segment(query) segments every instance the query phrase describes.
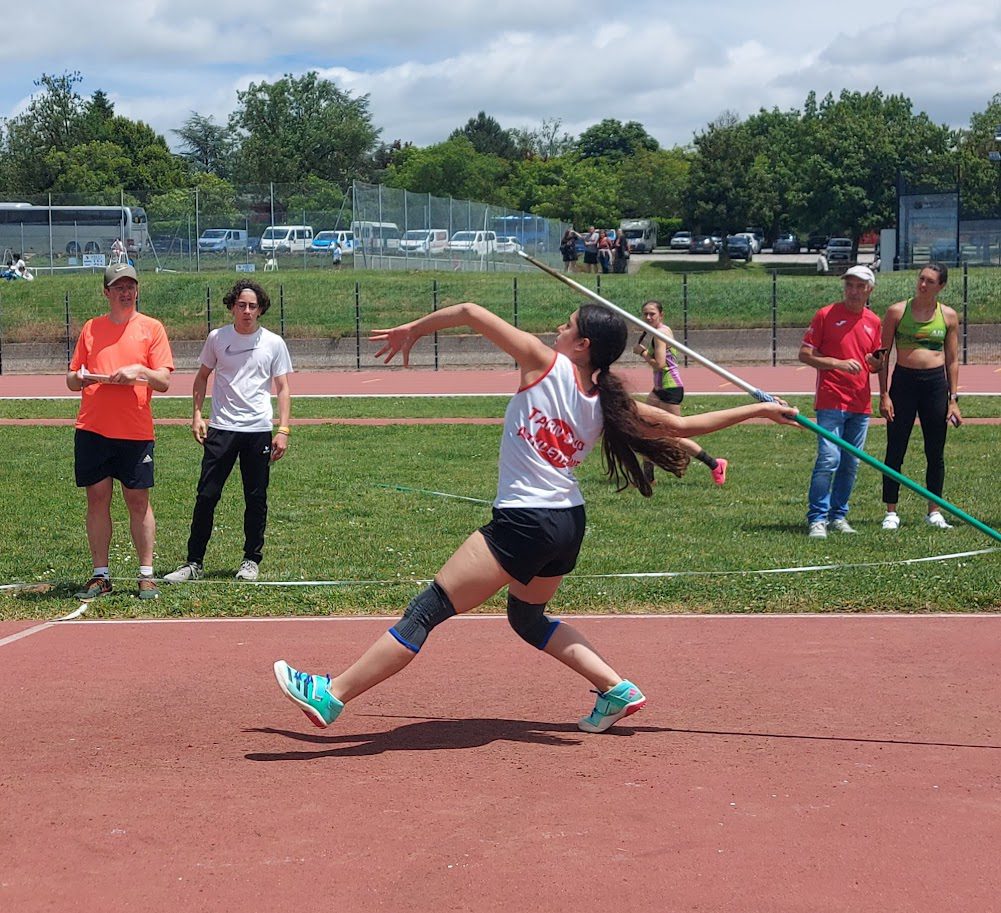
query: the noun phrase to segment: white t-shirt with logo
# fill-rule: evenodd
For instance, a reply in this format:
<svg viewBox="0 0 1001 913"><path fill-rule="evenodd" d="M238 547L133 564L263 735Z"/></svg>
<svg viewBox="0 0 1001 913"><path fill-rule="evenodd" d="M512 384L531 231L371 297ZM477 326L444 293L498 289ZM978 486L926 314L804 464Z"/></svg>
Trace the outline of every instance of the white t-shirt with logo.
<svg viewBox="0 0 1001 913"><path fill-rule="evenodd" d="M200 354L200 363L215 372L211 396L211 414L208 425L219 430L252 432L272 430L273 414L271 395L272 379L293 372L291 360L285 341L279 336L261 326L252 334L239 334L231 323L211 331Z"/></svg>
<svg viewBox="0 0 1001 913"><path fill-rule="evenodd" d="M570 508L584 503L574 471L583 461L603 431L603 420L597 391L589 394L580 388L573 365L565 355L557 354L548 372L534 384L518 391L511 399L506 410L500 451L498 493L493 505L498 508Z"/></svg>

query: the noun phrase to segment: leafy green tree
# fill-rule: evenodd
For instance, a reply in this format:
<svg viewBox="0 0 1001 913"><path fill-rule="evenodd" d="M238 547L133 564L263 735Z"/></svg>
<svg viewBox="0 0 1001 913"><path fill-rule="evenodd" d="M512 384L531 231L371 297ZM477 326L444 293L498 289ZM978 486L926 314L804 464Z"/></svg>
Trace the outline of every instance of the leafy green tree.
<svg viewBox="0 0 1001 913"><path fill-rule="evenodd" d="M695 137L694 144L695 148L684 205L686 220L694 231L709 233L713 231L730 232L737 231L747 224L748 210L745 193L753 157L744 126L733 112L724 112Z"/></svg>
<svg viewBox="0 0 1001 913"><path fill-rule="evenodd" d="M623 160L617 171L621 188L619 200L619 215L624 218L643 218L653 216L669 219L680 217L690 168L690 156L683 150L677 147L669 150L643 150Z"/></svg>
<svg viewBox="0 0 1001 913"><path fill-rule="evenodd" d="M465 136L469 140L476 152L485 155L493 155L510 161L518 158L518 148L509 131L502 128L497 120L481 111L475 118L471 118L463 128L455 130L450 136L450 140Z"/></svg>
<svg viewBox="0 0 1001 913"><path fill-rule="evenodd" d="M189 222L192 227L196 224L196 208L200 215L200 227L238 227L244 225L245 217L238 202L235 189L229 182L213 174L203 173L193 176L189 187L171 189L165 192L154 194L149 198L146 207L152 233L160 235L170 235L185 234Z"/></svg>
<svg viewBox="0 0 1001 913"><path fill-rule="evenodd" d="M1001 161L991 161L989 153L1001 153L1001 140L995 139L995 135L1001 123L1001 92L993 96L985 111L972 114L969 128L959 131L957 138L958 172L961 184L962 217L968 219L1001 219Z"/></svg>
<svg viewBox="0 0 1001 913"><path fill-rule="evenodd" d="M386 182L389 186L403 188L415 192L506 205L500 191L511 166L496 156L477 153L469 139L459 135L442 143L423 148L409 147L402 149L388 169Z"/></svg>
<svg viewBox="0 0 1001 913"><path fill-rule="evenodd" d="M181 127L172 131L182 142L181 157L185 159L195 171L215 174L221 177L227 177L231 173L235 148L235 144L228 126L216 124L212 116L204 116L193 111Z"/></svg>
<svg viewBox="0 0 1001 913"><path fill-rule="evenodd" d="M638 122L630 121L624 124L615 119L608 118L584 131L576 141L576 151L582 159L599 159L615 163L642 150L653 151L660 149L659 144Z"/></svg>
<svg viewBox="0 0 1001 913"><path fill-rule="evenodd" d="M538 128L513 129L509 132L518 150L518 158L536 158L546 161L565 155L573 150L576 142L574 137L562 129L562 121L558 118L544 119Z"/></svg>
<svg viewBox="0 0 1001 913"><path fill-rule="evenodd" d="M237 172L241 180L252 183L295 182L314 176L342 185L367 175L371 169L370 156L376 147L379 131L370 123L369 96L353 97L328 80L322 79L314 70L300 77L288 75L274 83L252 83L248 89L237 93L238 107L230 116L230 128L241 139L237 159Z"/></svg>

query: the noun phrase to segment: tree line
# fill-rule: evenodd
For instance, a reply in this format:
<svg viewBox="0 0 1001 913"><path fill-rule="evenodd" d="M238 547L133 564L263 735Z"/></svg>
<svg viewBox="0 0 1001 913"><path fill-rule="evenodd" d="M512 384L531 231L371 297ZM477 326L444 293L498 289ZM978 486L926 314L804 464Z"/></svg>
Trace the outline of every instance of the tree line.
<svg viewBox="0 0 1001 913"><path fill-rule="evenodd" d="M605 119L573 137L556 118L533 128L506 128L482 110L438 144L420 147L400 138L386 143L373 123L367 95L354 96L313 72L249 85L224 124L194 111L176 131L178 154L148 124L117 115L107 94L99 89L86 99L78 92L81 74L42 75L24 112L0 122L0 189L9 198L50 193L83 195L93 202L117 201L121 195L163 213L184 211L195 188L216 211L238 211L239 188L276 182L298 186L293 208L343 209L345 189L356 179L438 196L474 200L584 226L617 224L619 218L658 218L664 232L677 228L728 232L759 224L772 237L781 229L855 235L895 223L895 197L900 187L928 191L961 189L961 218L997 218L1001 204L1001 166L987 157L1000 148L995 133L1001 118L1001 92L961 130L935 124L905 96L847 90L819 99L809 92L800 110L762 110L744 119L726 111L698 132L689 146L664 148L639 123Z"/></svg>

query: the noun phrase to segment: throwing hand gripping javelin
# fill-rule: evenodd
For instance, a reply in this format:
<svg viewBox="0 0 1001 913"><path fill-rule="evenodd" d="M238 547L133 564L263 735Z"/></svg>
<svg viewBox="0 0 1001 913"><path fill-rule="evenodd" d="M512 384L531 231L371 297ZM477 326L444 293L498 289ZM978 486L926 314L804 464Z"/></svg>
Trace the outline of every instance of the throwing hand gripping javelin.
<svg viewBox="0 0 1001 913"><path fill-rule="evenodd" d="M540 269L596 303L607 308L683 353L758 400L764 402L775 401L775 397L757 388L660 330L650 327L647 323L559 271L519 250L520 256ZM802 415L797 414L793 417L796 423L812 431L928 500L997 541L1001 543L1001 533L897 471Z"/></svg>

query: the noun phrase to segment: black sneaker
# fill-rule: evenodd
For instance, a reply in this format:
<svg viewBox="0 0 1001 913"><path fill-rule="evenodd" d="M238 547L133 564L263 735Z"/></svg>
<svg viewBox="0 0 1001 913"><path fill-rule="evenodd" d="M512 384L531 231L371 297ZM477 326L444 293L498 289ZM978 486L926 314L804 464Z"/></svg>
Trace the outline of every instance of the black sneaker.
<svg viewBox="0 0 1001 913"><path fill-rule="evenodd" d="M113 588L109 576L98 575L91 578L83 588L74 594L74 598L86 601L111 593Z"/></svg>

